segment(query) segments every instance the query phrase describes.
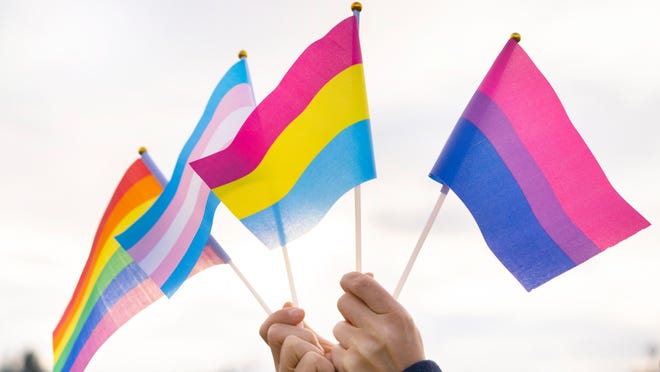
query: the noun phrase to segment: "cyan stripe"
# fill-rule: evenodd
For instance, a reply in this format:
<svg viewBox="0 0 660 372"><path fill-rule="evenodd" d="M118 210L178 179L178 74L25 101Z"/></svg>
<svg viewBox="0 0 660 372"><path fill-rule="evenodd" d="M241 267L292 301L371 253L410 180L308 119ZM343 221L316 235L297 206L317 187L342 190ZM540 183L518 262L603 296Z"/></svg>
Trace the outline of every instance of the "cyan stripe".
<svg viewBox="0 0 660 372"><path fill-rule="evenodd" d="M212 218L219 203L219 199L213 193L209 193L205 207L204 214L200 225L194 237L184 255L173 272L160 288L170 298L187 278L190 273L197 262L202 252L208 241L212 225ZM229 257L225 254L221 259L226 260L223 262L229 262Z"/></svg>
<svg viewBox="0 0 660 372"><path fill-rule="evenodd" d="M316 226L332 206L345 192L366 181L376 177L369 119L356 123L343 130L324 148L310 164L287 195L273 205L259 212L242 219L241 222L267 246L273 248L283 245L297 238Z"/></svg>
<svg viewBox="0 0 660 372"><path fill-rule="evenodd" d="M220 81L214 90L209 100L205 110L195 129L184 146L179 156L171 179L159 197L145 214L126 230L116 237L117 240L124 249L129 250L147 233L158 220L171 202L179 186L184 169L188 162L190 155L209 124L218 105L222 99L234 86L244 83L249 83L246 61L242 59L231 67Z"/></svg>
<svg viewBox="0 0 660 372"><path fill-rule="evenodd" d="M450 187L464 203L475 219L489 247L506 268L515 276L528 291L542 284L576 265L550 237L537 220L518 184L493 146L479 129L469 121L461 119L454 129L430 174L431 178Z"/></svg>

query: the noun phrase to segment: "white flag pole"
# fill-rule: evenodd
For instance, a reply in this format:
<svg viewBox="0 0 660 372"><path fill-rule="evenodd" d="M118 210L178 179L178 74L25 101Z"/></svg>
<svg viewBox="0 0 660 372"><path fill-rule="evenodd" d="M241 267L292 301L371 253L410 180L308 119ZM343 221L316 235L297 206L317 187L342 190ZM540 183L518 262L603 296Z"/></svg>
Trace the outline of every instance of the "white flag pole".
<svg viewBox="0 0 660 372"><path fill-rule="evenodd" d="M361 191L360 184L354 188L355 210L355 237L356 259L356 272L362 272L362 256L361 217Z"/></svg>
<svg viewBox="0 0 660 372"><path fill-rule="evenodd" d="M288 278L289 286L292 302L295 307L299 306L297 294L294 282L292 271L287 248L286 245L282 245L281 249L282 251L285 264Z"/></svg>
<svg viewBox="0 0 660 372"><path fill-rule="evenodd" d="M362 272L362 244L361 221L361 189L360 184L354 188L355 230L355 246L356 268L356 272ZM356 20L359 28L360 18L360 13L362 9L362 4L358 2L354 2L351 6L351 9Z"/></svg>
<svg viewBox="0 0 660 372"><path fill-rule="evenodd" d="M168 181L148 153L146 147L141 147L138 152L147 167L159 183L163 188L167 185ZM229 265L239 277L250 291L257 301L269 316L272 312L269 307L243 274L242 274L231 258L228 262ZM207 243L219 257L227 256L213 236L209 235Z"/></svg>
<svg viewBox="0 0 660 372"><path fill-rule="evenodd" d="M267 314L270 315L272 311L254 288L247 279L241 272L235 264L232 259L228 264L234 271L248 289L259 303ZM211 237L210 239L216 240Z"/></svg>
<svg viewBox="0 0 660 372"><path fill-rule="evenodd" d="M412 253L407 265L393 294L393 298L397 299L408 277L416 259L426 239L444 201L449 191L449 186L443 185L441 189L440 194L422 232Z"/></svg>

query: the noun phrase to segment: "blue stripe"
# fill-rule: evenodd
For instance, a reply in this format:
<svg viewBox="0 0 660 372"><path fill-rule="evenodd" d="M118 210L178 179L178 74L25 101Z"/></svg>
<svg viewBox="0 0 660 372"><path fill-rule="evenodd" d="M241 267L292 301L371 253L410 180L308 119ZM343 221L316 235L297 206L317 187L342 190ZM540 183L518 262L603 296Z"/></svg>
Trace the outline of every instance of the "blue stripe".
<svg viewBox="0 0 660 372"><path fill-rule="evenodd" d="M574 222L566 213L543 172L519 137L508 118L496 103L484 93L477 91L461 116L476 126L488 139L502 159L520 187L539 222L548 234L577 265L602 251L574 224Z"/></svg>
<svg viewBox="0 0 660 372"><path fill-rule="evenodd" d="M211 192L208 197L203 217L201 223L186 252L175 269L167 280L161 285L161 290L170 298L187 278L197 262L201 254L209 239L212 222L215 211L219 203L217 196ZM227 258L226 262L230 262L226 253L221 259Z"/></svg>
<svg viewBox="0 0 660 372"><path fill-rule="evenodd" d="M365 181L376 178L369 119L354 124L340 132L317 156L303 173L288 194L272 206L242 219L242 223L268 247L273 248L283 245L297 238L316 226L331 207L346 192Z"/></svg>
<svg viewBox="0 0 660 372"><path fill-rule="evenodd" d="M213 92L209 100L205 110L194 131L184 146L179 156L171 179L161 194L148 211L125 231L116 237L117 240L124 249L129 250L148 232L159 219L171 202L179 186L184 169L188 162L190 155L209 124L218 105L224 96L236 85L249 83L246 61L242 59L232 66L220 81Z"/></svg>
<svg viewBox="0 0 660 372"><path fill-rule="evenodd" d="M81 350L86 343L89 337L110 308L128 292L140 284L147 279L147 275L135 262L131 262L115 277L104 291L97 301L79 333L62 369L64 371L69 371Z"/></svg>
<svg viewBox="0 0 660 372"><path fill-rule="evenodd" d="M541 226L535 216L515 179L487 138L469 121L460 119L441 153L430 174L431 178L450 187L464 203L475 219L489 247L502 263L521 283L528 291L540 285L575 266L573 262L551 238Z"/></svg>

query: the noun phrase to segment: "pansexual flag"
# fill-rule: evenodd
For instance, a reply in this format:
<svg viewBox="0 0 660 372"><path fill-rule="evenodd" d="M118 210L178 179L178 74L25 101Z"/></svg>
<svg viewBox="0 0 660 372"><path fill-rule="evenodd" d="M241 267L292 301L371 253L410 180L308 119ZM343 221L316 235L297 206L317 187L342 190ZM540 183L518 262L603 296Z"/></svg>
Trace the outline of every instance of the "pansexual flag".
<svg viewBox="0 0 660 372"><path fill-rule="evenodd" d="M650 224L615 191L587 146L570 121L556 93L513 37L505 46L469 103L451 134L430 174L431 178L450 187L470 210L491 250L528 291L576 266Z"/></svg>
<svg viewBox="0 0 660 372"><path fill-rule="evenodd" d="M254 98L245 58L241 60L231 67L215 88L200 120L180 153L172 176L164 191L145 214L117 237L119 243L168 296L172 296L189 274L209 238L214 214L219 201L188 165L189 161L210 154L227 146L254 107Z"/></svg>
<svg viewBox="0 0 660 372"><path fill-rule="evenodd" d="M344 193L363 182L375 177L375 171L366 94L356 17L349 17L335 26L327 35L310 45L295 62L275 89L252 112L229 147L212 155L191 163L193 168L234 215L267 246L271 248L284 245L314 227Z"/></svg>
<svg viewBox="0 0 660 372"><path fill-rule="evenodd" d="M71 299L53 334L54 371L82 371L99 348L114 332L136 314L162 296L160 289L117 243L114 236L136 220L153 202L162 191L162 187L142 160L138 159L127 170L116 189L104 213L96 233L88 259ZM210 247L206 247L201 255L193 272L197 272L213 265L229 261L225 254L221 259Z"/></svg>

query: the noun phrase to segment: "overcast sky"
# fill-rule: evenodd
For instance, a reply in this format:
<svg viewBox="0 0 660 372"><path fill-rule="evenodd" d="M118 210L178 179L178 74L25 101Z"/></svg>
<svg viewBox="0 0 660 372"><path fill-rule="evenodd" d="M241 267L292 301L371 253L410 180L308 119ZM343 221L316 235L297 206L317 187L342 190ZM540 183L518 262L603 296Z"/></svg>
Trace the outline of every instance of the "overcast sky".
<svg viewBox="0 0 660 372"><path fill-rule="evenodd" d="M363 1L360 28L378 176L363 186L364 270L371 271L389 289L393 290L441 187L426 177L453 125L512 31L520 33L526 51L555 88L573 122L622 196L654 225L528 294L489 251L466 208L450 193L400 299L414 316L425 340L426 354L447 371L634 371L645 366L648 346L660 344L660 234L655 226L660 216L660 158L658 108L660 101L660 3L656 0L452 1ZM237 51L246 49L257 99L265 98L304 48L350 14L350 1L0 1L0 165L4 175L0 187L0 363L28 348L36 350L44 365L51 366L51 333L67 305L87 258L97 224L123 172L137 156L137 148L145 145L165 174L170 174L180 149L195 126L218 79L237 60ZM270 353L256 333L266 315L228 266L218 266L193 278L170 300L160 300L127 323L95 354L88 371L271 371ZM316 229L289 246L299 298L313 327L328 338L340 316L335 307L341 274L354 269L352 200L347 193ZM280 250L267 251L224 207L217 209L214 235L273 309L290 299Z"/></svg>

